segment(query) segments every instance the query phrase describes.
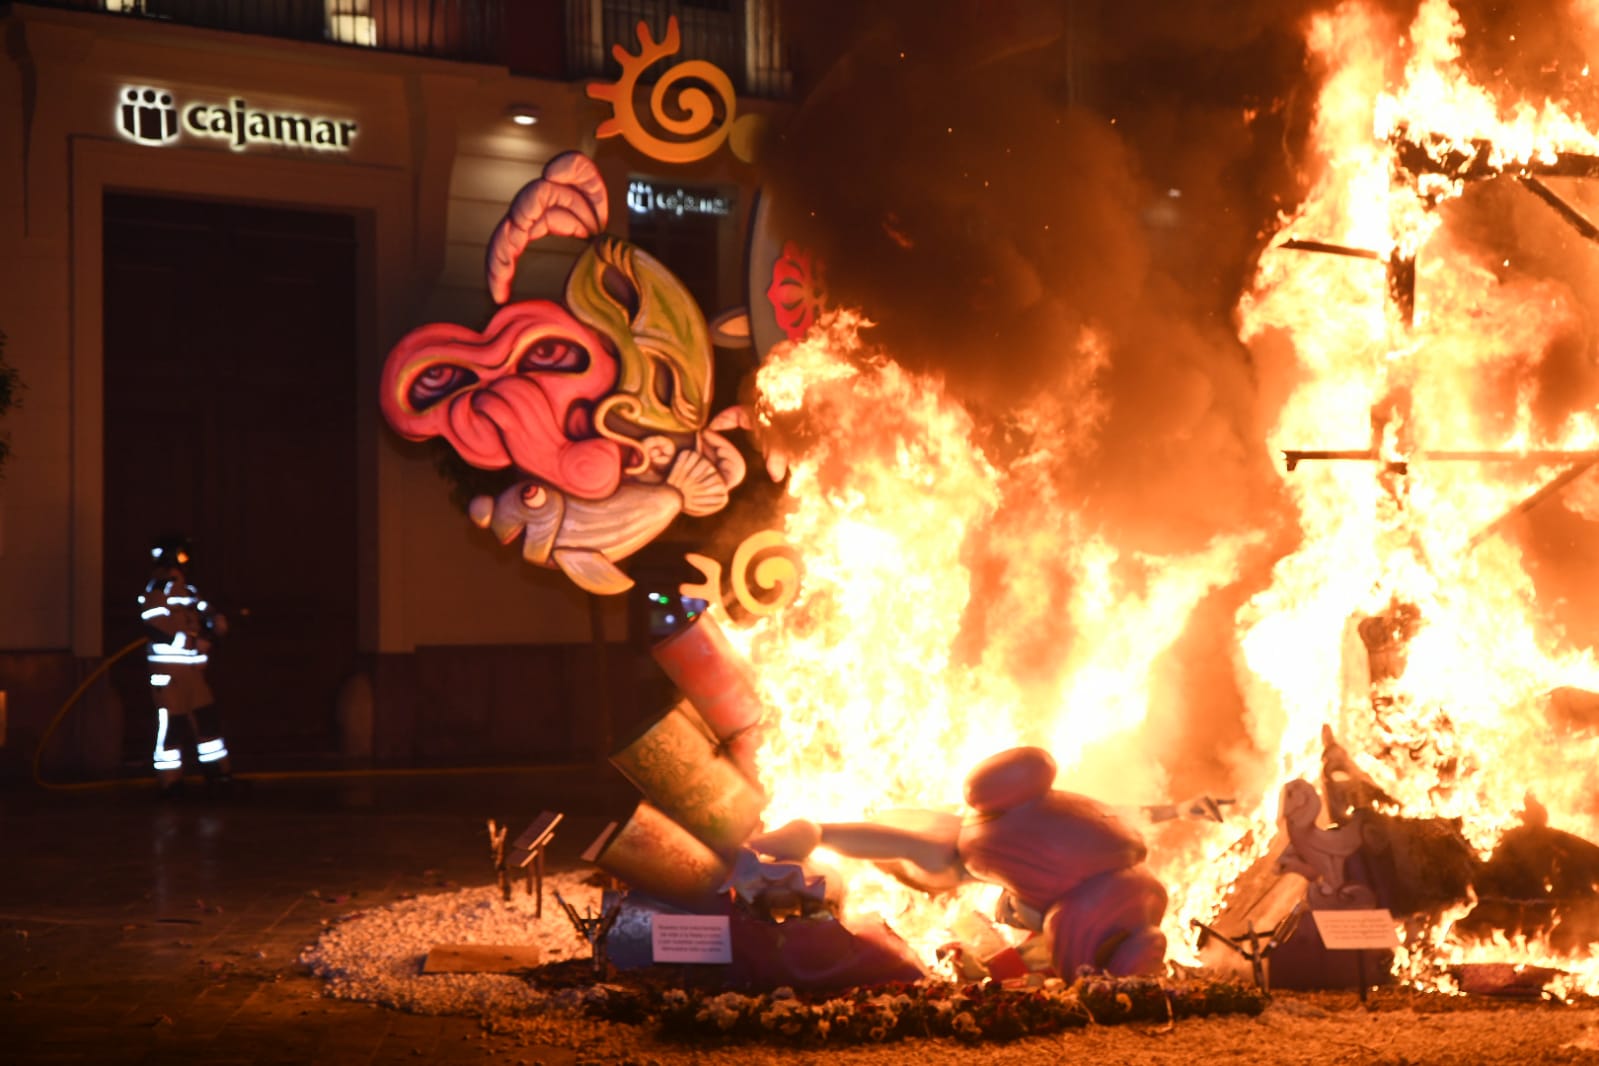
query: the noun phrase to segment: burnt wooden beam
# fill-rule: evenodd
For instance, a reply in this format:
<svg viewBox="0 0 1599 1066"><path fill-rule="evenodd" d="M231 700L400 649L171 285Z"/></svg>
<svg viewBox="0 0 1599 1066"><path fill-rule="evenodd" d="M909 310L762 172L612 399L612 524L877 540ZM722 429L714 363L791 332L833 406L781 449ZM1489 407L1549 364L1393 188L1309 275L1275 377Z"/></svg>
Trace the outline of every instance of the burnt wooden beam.
<svg viewBox="0 0 1599 1066"><path fill-rule="evenodd" d="M1415 254L1400 256L1396 254L1386 261L1386 275L1388 296L1397 309L1400 319L1408 329L1414 325L1417 275Z"/></svg>
<svg viewBox="0 0 1599 1066"><path fill-rule="evenodd" d="M1388 297L1393 303L1406 327L1413 326L1416 297L1416 263L1414 255L1403 256L1395 255L1386 257L1378 251L1316 240L1294 238L1282 243L1281 248L1370 260L1385 263Z"/></svg>
<svg viewBox="0 0 1599 1066"><path fill-rule="evenodd" d="M1552 479L1538 490L1522 500L1475 534L1466 545L1468 549L1475 547L1496 533L1517 516L1524 514L1588 471L1599 461L1599 457L1590 457L1582 459Z"/></svg>
<svg viewBox="0 0 1599 1066"><path fill-rule="evenodd" d="M1492 450L1425 450L1415 453L1411 458L1412 462L1446 461L1555 463L1566 462L1590 462L1599 461L1599 450L1573 450L1539 449L1524 451Z"/></svg>
<svg viewBox="0 0 1599 1066"><path fill-rule="evenodd" d="M1384 258L1381 253L1371 249L1359 248L1321 241L1294 238L1284 242L1281 246L1286 249L1338 255L1380 261Z"/></svg>
<svg viewBox="0 0 1599 1066"><path fill-rule="evenodd" d="M1300 449L1286 449L1282 452L1287 472L1293 472L1302 461L1378 461L1381 457L1374 449L1346 450Z"/></svg>
<svg viewBox="0 0 1599 1066"><path fill-rule="evenodd" d="M1285 449L1282 453L1287 471L1291 472L1303 461L1384 461L1390 471L1404 473L1411 462L1514 462L1537 463L1580 463L1583 470L1599 461L1599 450L1570 451L1545 449L1524 451L1486 450L1425 450L1416 452L1402 460L1385 460L1375 449Z"/></svg>
<svg viewBox="0 0 1599 1066"><path fill-rule="evenodd" d="M1402 128L1391 137L1396 164L1401 171L1410 175L1435 174L1466 181L1488 180L1508 174L1519 176L1588 178L1599 177L1599 156L1572 152L1562 153L1549 160L1535 159L1494 163L1494 144L1487 139L1477 138L1456 142L1436 134L1418 134Z"/></svg>
<svg viewBox="0 0 1599 1066"><path fill-rule="evenodd" d="M1589 240L1599 242L1599 228L1576 209L1536 177L1528 175L1519 175L1517 181L1553 209L1562 219L1582 236Z"/></svg>

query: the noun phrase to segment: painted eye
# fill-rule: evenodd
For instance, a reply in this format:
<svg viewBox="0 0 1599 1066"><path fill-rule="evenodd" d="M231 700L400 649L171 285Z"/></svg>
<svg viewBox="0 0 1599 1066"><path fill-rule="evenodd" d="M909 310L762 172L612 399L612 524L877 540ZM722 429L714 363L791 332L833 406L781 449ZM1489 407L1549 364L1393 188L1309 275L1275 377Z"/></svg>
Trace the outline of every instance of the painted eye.
<svg viewBox="0 0 1599 1066"><path fill-rule="evenodd" d="M587 369L589 365L589 355L584 347L564 338L547 337L537 341L525 349L518 364L518 373L525 373L550 370L577 372Z"/></svg>
<svg viewBox="0 0 1599 1066"><path fill-rule="evenodd" d="M652 358L651 363L654 371L651 384L653 393L662 406L670 408L674 401L676 393L676 376L672 366L660 358Z"/></svg>
<svg viewBox="0 0 1599 1066"><path fill-rule="evenodd" d="M474 384L479 380L476 374L464 368L448 364L437 364L430 367L412 383L407 397L412 408L417 411L425 410L447 396L467 386Z"/></svg>

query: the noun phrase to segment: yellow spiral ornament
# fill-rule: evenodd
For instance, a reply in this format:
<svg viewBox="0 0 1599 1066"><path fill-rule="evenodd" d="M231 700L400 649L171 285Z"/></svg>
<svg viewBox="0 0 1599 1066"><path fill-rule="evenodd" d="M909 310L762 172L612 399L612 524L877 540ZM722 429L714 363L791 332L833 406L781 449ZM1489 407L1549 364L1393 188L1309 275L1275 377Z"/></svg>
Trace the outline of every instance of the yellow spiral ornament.
<svg viewBox="0 0 1599 1066"><path fill-rule="evenodd" d="M749 617L761 617L774 614L793 602L799 594L802 576L799 553L777 529L766 529L752 534L740 543L734 554L730 578L733 602ZM682 584L678 590L684 595L696 597L726 609L730 607L722 592L723 566L717 559L698 553L687 553L684 558L703 575L703 582Z"/></svg>
<svg viewBox="0 0 1599 1066"><path fill-rule="evenodd" d="M735 600L745 611L754 616L772 615L795 600L800 590L801 571L798 553L777 530L763 530L746 538L736 549L732 563L731 579Z"/></svg>

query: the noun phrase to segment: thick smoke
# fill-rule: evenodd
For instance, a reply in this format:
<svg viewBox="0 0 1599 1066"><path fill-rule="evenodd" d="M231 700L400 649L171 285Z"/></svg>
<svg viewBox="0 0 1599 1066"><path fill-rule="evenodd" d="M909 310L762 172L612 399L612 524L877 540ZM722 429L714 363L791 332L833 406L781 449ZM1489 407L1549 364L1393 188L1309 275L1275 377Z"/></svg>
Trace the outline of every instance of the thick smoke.
<svg viewBox="0 0 1599 1066"><path fill-rule="evenodd" d="M783 231L815 249L826 264L833 303L860 308L878 324L873 337L901 364L942 377L986 429L984 444L1000 464L1035 445L1006 420L1037 394L1054 395L1066 406L1103 404L1095 431L1079 452L1060 456L1049 471L1053 491L1125 553L1194 553L1219 534L1261 528L1275 533L1240 583L1205 603L1163 670L1157 715L1169 739L1188 750L1188 785L1220 787L1221 750L1242 741L1241 702L1231 675L1232 609L1266 578L1270 557L1292 545L1293 525L1261 441L1288 382L1261 382L1235 331L1232 311L1274 218L1301 193L1298 157L1316 87L1301 42L1306 4L1125 5L943 0L862 4L805 0L789 12L801 106L765 154L763 182L773 197ZM976 659L990 621L983 613L1019 581L1071 582L1070 567L1028 574L975 546L978 581L966 631ZM1045 674L1075 639L1063 613L1040 621L1030 654ZM1109 357L1096 375L1073 372L1095 349L1090 334Z"/></svg>
<svg viewBox="0 0 1599 1066"><path fill-rule="evenodd" d="M1126 491L1105 493L1125 524L1137 521L1137 498L1191 480L1174 443L1193 453L1191 437L1230 437L1250 448L1260 438L1248 355L1234 337L1231 315L1265 231L1299 192L1296 154L1315 86L1305 67L1298 6L1253 10L1243 4L1167 5L1156 17L1139 5L936 1L929 3L802 3L792 19L803 103L767 155L764 182L773 192L785 227L824 255L835 302L862 307L879 325L878 338L904 365L941 371L968 402L1000 414L1032 390L1051 388L1085 326L1101 332L1113 349L1107 384L1113 402L1099 477L1123 482ZM1221 481L1191 498L1197 521L1173 532L1168 511L1150 537L1202 537L1226 521L1217 514L1259 485L1233 454Z"/></svg>

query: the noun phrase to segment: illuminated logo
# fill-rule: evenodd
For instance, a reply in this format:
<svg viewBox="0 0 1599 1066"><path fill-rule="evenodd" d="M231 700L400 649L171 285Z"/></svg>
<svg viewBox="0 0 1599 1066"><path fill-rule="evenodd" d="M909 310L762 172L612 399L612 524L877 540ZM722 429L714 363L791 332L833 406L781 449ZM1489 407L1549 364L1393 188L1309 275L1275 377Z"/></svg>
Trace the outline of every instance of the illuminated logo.
<svg viewBox="0 0 1599 1066"><path fill-rule="evenodd" d="M681 217L686 214L724 216L732 214L732 198L709 190L687 190L681 187L662 189L645 180L632 180L628 186L627 203L630 213L644 215L663 213Z"/></svg>
<svg viewBox="0 0 1599 1066"><path fill-rule="evenodd" d="M142 144L163 145L177 141L181 135L226 141L231 149L240 151L259 146L307 148L322 151L349 151L358 129L357 122L288 111L267 111L250 108L245 99L233 96L226 103L198 102L178 106L170 92L156 88L137 86L122 88L116 128L126 137Z"/></svg>
<svg viewBox="0 0 1599 1066"><path fill-rule="evenodd" d="M129 138L148 144L161 144L174 140L178 135L178 115L171 93L148 87L127 87L122 92L117 127Z"/></svg>

